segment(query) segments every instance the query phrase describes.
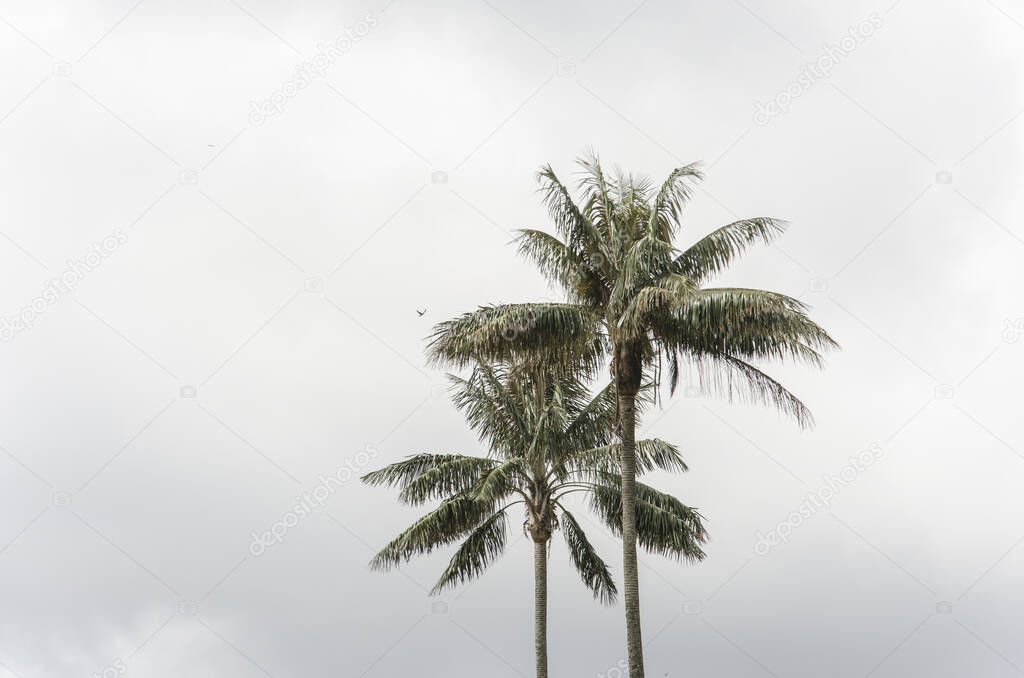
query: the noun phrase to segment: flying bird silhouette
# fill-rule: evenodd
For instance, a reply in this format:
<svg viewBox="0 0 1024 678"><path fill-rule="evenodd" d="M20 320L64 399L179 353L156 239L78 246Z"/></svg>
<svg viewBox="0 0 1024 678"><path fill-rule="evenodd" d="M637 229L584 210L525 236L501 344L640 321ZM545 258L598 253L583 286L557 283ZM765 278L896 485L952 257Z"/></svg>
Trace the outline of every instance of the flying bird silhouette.
<svg viewBox="0 0 1024 678"><path fill-rule="evenodd" d="M423 310L416 309L416 311L419 317L421 317L425 315L427 309L423 309Z"/></svg>

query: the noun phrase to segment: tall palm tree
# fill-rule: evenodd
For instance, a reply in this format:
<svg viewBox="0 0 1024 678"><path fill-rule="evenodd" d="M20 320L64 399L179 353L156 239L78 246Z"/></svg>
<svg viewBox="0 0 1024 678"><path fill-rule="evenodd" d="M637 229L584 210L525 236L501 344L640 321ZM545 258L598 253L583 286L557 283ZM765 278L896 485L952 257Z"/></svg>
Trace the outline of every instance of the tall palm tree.
<svg viewBox="0 0 1024 678"><path fill-rule="evenodd" d="M768 359L791 359L820 367L824 351L838 346L831 337L808 317L805 304L782 294L757 289L704 287L707 282L756 242L769 243L784 230L785 222L763 217L746 219L722 226L681 251L672 243L681 226L682 209L691 196L691 184L703 177L696 164L674 169L659 187L644 179L618 172L607 176L595 154L580 158L579 203L548 165L538 172L541 192L558 235L535 230L520 231L518 250L567 293L567 302L486 306L436 326L429 349L432 361L459 366L479 356L492 360L531 360L546 363L572 353L593 366L608 357L617 397L621 446L620 463L624 589L630 678L644 677L636 552L638 499L635 431L637 396L645 370L652 369L658 378L667 366L670 390L674 390L681 373L690 374L702 392L773 405L805 427L813 422L809 410L799 399L756 365Z"/></svg>
<svg viewBox="0 0 1024 678"><path fill-rule="evenodd" d="M597 599L610 604L618 593L612 575L567 505L567 496L581 492L588 498L591 509L616 534L622 530L622 506L618 468L619 443L615 442L616 400L611 384L592 397L577 377L499 366L477 365L469 379L452 378L455 403L488 447L489 455L418 454L362 477L368 484L400 487L400 500L415 505L438 499L441 504L411 525L377 554L370 566L384 570L416 556L462 540L432 592L436 593L476 577L503 552L508 542L508 509L521 504L525 512L523 531L534 544L536 674L540 678L547 678L547 565L549 544L555 530L561 529L577 572ZM706 535L700 514L671 496L638 482L635 506L640 544L650 551L689 560L702 560ZM636 452L638 470L686 471L686 467L676 447L658 439L638 441Z"/></svg>

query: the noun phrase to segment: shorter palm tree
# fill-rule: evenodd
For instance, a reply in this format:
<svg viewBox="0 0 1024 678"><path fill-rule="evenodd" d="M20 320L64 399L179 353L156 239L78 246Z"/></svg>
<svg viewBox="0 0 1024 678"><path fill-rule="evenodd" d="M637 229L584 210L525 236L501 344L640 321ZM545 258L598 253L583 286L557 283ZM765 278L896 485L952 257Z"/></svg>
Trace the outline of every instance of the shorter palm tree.
<svg viewBox="0 0 1024 678"><path fill-rule="evenodd" d="M580 492L589 498L590 507L613 534L622 535L622 505L618 469L621 444L616 442L616 392L611 384L593 396L577 377L523 368L477 364L468 380L451 377L454 402L489 448L487 457L450 454L418 454L362 477L367 484L399 487L401 501L415 506L440 499L439 506L423 516L382 549L371 562L372 568L385 570L446 545L462 541L431 593L435 594L477 577L502 554L508 543L508 510L522 504L524 511L523 531L534 544L536 670L538 678L547 678L547 560L551 536L561 528L571 560L585 585L605 604L613 602L617 593L613 577L566 503L567 496ZM699 513L673 497L637 482L637 531L639 544L650 551L687 560L702 560L706 533ZM688 469L675 446L657 439L637 441L637 471L684 471Z"/></svg>

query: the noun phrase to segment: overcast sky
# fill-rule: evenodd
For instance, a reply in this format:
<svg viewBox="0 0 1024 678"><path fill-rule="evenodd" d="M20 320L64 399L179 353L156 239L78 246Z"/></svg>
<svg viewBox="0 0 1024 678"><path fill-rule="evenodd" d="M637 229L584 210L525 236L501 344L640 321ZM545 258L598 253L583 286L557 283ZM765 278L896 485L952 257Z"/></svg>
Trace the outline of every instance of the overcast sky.
<svg viewBox="0 0 1024 678"><path fill-rule="evenodd" d="M481 304L550 298L553 292L508 244L516 227L548 228L533 173L544 162L571 181L574 158L591 146L608 162L661 180L675 165L704 161L708 179L689 206L681 242L743 216L774 216L792 222L783 238L749 256L721 279L798 295L843 346L821 373L798 367L772 368L814 410L817 426L806 433L773 412L700 397L692 390L651 411L640 425L683 448L692 472L681 477L651 477L707 516L712 539L699 566L642 556L641 593L649 676L1012 676L1024 672L1024 6L1010 0L515 2L122 0L108 2L0 0L0 676L532 676L532 579L530 549L521 538L479 581L434 603L426 594L449 553L413 563L401 572L370 573L371 554L417 515L393 497L355 482L332 483L324 507L282 529L300 494L420 451L484 452L441 391L445 375L423 365L424 339L432 324ZM620 665L624 652L622 607L601 608L573 573L557 534L551 557L550 646L553 676L599 676ZM595 522L584 524L619 576L617 545ZM282 541L258 546L251 535L278 529Z"/></svg>

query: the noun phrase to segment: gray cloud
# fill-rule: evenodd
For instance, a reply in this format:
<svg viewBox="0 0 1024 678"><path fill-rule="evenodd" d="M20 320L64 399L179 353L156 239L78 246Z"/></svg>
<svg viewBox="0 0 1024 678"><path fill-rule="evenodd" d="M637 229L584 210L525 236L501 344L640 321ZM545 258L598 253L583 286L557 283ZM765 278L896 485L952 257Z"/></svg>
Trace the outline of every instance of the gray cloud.
<svg viewBox="0 0 1024 678"><path fill-rule="evenodd" d="M479 444L437 389L444 376L421 357L430 324L483 303L542 298L547 285L507 247L513 228L547 226L531 175L542 162L569 176L574 156L593 145L606 160L659 178L680 162L704 160L709 178L689 208L684 242L739 216L771 215L793 224L777 245L754 253L722 281L770 287L801 297L844 346L822 374L782 365L771 368L812 406L819 425L805 434L771 412L678 394L648 416L643 427L681 445L693 470L684 477L655 479L706 513L712 534L708 560L695 568L645 556L641 581L651 675L852 676L1013 675L1024 668L1016 572L1021 563L1024 430L1018 425L1024 240L1020 178L1024 14L1002 3L665 3L352 2L141 2L0 6L3 225L0 229L0 317L19 314L64 268L118 228L128 239L1 349L0 520L0 674L29 678L101 674L121 660L128 674L250 676L530 675L530 550L517 543L482 579L433 608L425 593L444 562L444 553L383 576L366 568L373 551L416 515L386 493L348 482L258 558L248 550L252 537L282 519L300 496L370 446L384 463L423 450L479 451ZM552 555L551 662L557 675L608 675L623 657L621 609L595 606L557 545ZM772 530L855 455L876 443L885 453L766 555L755 553L758 534ZM369 13L378 23L273 115L253 126L249 112ZM882 25L762 125L757 106L787 90L804 68L873 14ZM615 562L616 543L595 526L597 546Z"/></svg>

